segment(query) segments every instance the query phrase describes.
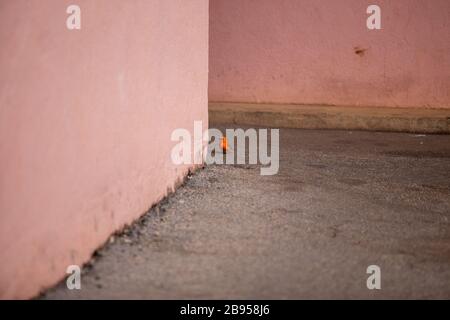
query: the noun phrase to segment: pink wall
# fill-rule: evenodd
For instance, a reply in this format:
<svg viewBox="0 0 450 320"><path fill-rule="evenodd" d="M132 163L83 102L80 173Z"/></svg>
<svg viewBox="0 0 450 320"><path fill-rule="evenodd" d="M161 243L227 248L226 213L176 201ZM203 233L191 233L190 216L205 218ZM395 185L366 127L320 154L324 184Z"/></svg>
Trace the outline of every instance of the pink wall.
<svg viewBox="0 0 450 320"><path fill-rule="evenodd" d="M68 265L85 263L93 251L114 231L137 218L170 190L188 168L175 168L170 159L170 150L174 144L170 140L171 130L181 127L193 129L193 120L202 120L207 124L208 0L203 0L0 0L0 298L28 298L62 278ZM82 30L69 32L66 27L66 6L76 3L82 9Z"/></svg>
<svg viewBox="0 0 450 320"><path fill-rule="evenodd" d="M245 0L210 0L210 76L209 89L210 101L225 101L262 103L267 102L313 104L383 106L450 107L450 1L445 0ZM382 11L382 30L369 31L366 26L366 10L369 4L378 4ZM366 50L363 54L355 54L355 48Z"/></svg>

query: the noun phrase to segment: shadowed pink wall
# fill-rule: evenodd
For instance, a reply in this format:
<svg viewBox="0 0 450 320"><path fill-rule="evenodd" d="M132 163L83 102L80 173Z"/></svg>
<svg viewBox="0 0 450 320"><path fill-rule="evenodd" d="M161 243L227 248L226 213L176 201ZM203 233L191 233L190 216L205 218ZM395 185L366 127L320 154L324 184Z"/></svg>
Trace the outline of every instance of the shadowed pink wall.
<svg viewBox="0 0 450 320"><path fill-rule="evenodd" d="M201 120L207 125L208 40L208 0L79 0L73 1L51 0L0 0L0 298L28 298L62 278L68 265L86 262L94 250L105 241L112 232L142 215L151 205L161 199L187 171L187 167L174 167L169 154L174 143L170 141L171 132L176 128L193 129L193 120ZM74 3L81 7L82 30L70 32L66 27L66 7Z"/></svg>
<svg viewBox="0 0 450 320"><path fill-rule="evenodd" d="M265 103L285 103L405 107L450 107L450 1L446 0L276 0L210 0L210 71L209 94L210 101ZM371 3L381 6L381 30L368 30L366 26L367 8Z"/></svg>

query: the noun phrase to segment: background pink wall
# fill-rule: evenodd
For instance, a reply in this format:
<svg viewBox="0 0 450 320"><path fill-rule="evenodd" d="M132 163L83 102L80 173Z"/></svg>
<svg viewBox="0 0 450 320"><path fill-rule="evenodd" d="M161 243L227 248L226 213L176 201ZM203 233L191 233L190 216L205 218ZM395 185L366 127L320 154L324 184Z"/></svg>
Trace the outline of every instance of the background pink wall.
<svg viewBox="0 0 450 320"><path fill-rule="evenodd" d="M445 0L254 0L210 0L210 76L209 89L210 101L222 101L262 103L266 102L316 104L380 106L450 107L450 1ZM367 15L366 10L370 4L380 5L382 12L382 30L369 31L366 26ZM362 49L363 53L355 54Z"/></svg>
<svg viewBox="0 0 450 320"><path fill-rule="evenodd" d="M165 195L188 168L175 168L170 159L172 129L183 127L193 130L193 120L203 120L207 124L208 0L74 0L0 0L0 298L27 298L62 278L68 265L86 262L93 250L103 243L113 231L134 220ZM71 4L80 5L82 12L82 30L69 32L66 27L66 7Z"/></svg>

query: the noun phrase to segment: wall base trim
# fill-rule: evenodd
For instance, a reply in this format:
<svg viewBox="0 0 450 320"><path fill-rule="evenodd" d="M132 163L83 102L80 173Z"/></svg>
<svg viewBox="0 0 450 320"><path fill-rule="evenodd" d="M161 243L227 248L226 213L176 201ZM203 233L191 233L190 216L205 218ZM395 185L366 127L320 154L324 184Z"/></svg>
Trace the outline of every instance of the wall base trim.
<svg viewBox="0 0 450 320"><path fill-rule="evenodd" d="M283 128L322 129L365 130L422 133L450 133L450 109L415 108L365 107L341 106L309 105L274 104L227 103L219 102L209 102L209 118L210 124L223 124L246 125Z"/></svg>

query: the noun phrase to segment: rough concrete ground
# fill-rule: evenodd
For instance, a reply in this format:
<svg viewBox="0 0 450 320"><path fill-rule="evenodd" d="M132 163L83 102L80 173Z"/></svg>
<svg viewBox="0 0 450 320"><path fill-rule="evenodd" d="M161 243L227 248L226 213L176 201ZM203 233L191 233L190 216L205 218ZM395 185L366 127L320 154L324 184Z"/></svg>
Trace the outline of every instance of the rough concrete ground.
<svg viewBox="0 0 450 320"><path fill-rule="evenodd" d="M152 210L111 244L101 249L82 275L82 290L68 291L63 283L43 295L47 299L64 298L170 298L203 299L360 298L450 298L450 136L391 133L281 129L280 134L280 172L274 176L260 176L258 166L213 165L199 171L172 195ZM382 290L368 291L366 268L371 264L381 266Z"/></svg>

